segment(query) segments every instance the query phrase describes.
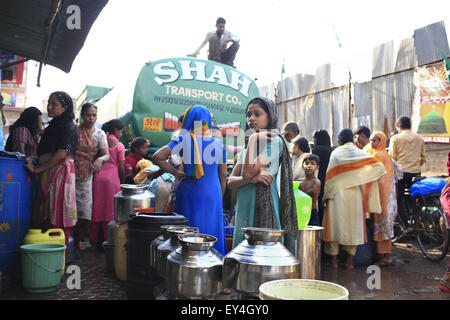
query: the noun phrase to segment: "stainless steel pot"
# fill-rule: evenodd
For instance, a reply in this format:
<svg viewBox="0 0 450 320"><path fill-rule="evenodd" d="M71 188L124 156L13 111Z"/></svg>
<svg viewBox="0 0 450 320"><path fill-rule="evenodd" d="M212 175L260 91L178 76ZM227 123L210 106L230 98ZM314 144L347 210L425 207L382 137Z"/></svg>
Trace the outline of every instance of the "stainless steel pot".
<svg viewBox="0 0 450 320"><path fill-rule="evenodd" d="M225 256L223 266L223 284L225 288L234 290L244 296L257 298L259 293L259 287L262 283L273 280L292 278L299 278L299 262L283 244L281 244L280 240L284 232L283 230L260 228L241 228L246 239Z"/></svg>
<svg viewBox="0 0 450 320"><path fill-rule="evenodd" d="M172 297L184 299L212 299L218 294L222 292L222 270L223 256L213 248L217 241L215 237L207 234L189 233L178 235L181 247L170 253L167 258L167 269L166 288Z"/></svg>
<svg viewBox="0 0 450 320"><path fill-rule="evenodd" d="M157 272L159 276L165 279L167 274L166 270L167 262L167 256L173 251L181 247L180 241L177 236L186 233L198 233L198 228L194 227L182 226L176 226L174 227L169 227L167 230L169 237L169 239L164 242L157 247L157 262L156 266Z"/></svg>
<svg viewBox="0 0 450 320"><path fill-rule="evenodd" d="M298 230L296 244L296 256L300 263L300 279L310 279L321 280L321 247L324 227L315 226L308 226L303 229Z"/></svg>
<svg viewBox="0 0 450 320"><path fill-rule="evenodd" d="M171 227L176 227L180 225L163 225L161 226L160 226L162 234L153 240L150 247L150 266L155 269L157 268L157 249L159 245L163 243L169 239L169 237L167 229Z"/></svg>
<svg viewBox="0 0 450 320"><path fill-rule="evenodd" d="M129 221L130 214L134 214L134 209L155 208L155 196L151 192L147 190L148 186L147 185L139 186L141 185L121 184L121 191L117 193L114 197L114 220L121 223Z"/></svg>

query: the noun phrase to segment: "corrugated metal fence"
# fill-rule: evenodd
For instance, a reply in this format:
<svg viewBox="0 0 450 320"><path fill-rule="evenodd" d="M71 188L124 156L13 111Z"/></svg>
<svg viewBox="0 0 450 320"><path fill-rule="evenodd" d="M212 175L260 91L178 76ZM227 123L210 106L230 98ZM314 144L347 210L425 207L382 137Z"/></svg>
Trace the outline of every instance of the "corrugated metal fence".
<svg viewBox="0 0 450 320"><path fill-rule="evenodd" d="M331 65L327 64L317 68L315 75L297 74L265 87L260 87L261 95L274 99L279 108L279 122L280 128L286 121L296 121L300 127L300 134L311 141L314 130L325 129L331 134L333 144L337 144L337 136L340 130L347 128L355 129L360 125L366 125L373 131L381 130L387 133L393 132L395 120L402 115L411 116L414 87L413 83L414 67L442 61L438 48L448 57L450 54L444 22L442 21L415 30L413 36L400 42L394 65L394 43L390 41L374 48L372 66L372 80L362 83L352 83L338 87L333 87L331 81ZM349 93L353 102L349 103Z"/></svg>

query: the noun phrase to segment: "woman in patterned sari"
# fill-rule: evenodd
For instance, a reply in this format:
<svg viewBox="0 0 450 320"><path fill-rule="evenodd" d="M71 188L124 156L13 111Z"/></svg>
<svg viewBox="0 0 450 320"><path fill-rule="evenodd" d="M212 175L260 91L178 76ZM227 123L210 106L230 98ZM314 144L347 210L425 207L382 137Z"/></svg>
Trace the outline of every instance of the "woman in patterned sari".
<svg viewBox="0 0 450 320"><path fill-rule="evenodd" d="M55 228L60 228L64 230L66 246L68 244L71 228L76 224L77 220L75 188L75 167L73 158L76 152L77 138L77 128L74 122L74 115L72 98L66 93L61 91L57 91L52 93L49 98L47 108L48 116L53 118L45 130L38 147L38 152L39 161L37 165L33 163L31 158L27 158L27 164L25 165L32 173L39 174L39 220L42 222L44 229Z"/></svg>
<svg viewBox="0 0 450 320"><path fill-rule="evenodd" d="M103 130L96 128L95 125L97 118L97 108L94 104L86 103L81 106L81 115L82 122L78 127L78 141L75 160L76 186L77 212L78 221L74 231L74 239L76 244L80 250L84 250L85 246L83 242L83 237L86 233L89 224L92 219L92 192L93 174L98 172L104 163L109 160L109 155L106 135Z"/></svg>

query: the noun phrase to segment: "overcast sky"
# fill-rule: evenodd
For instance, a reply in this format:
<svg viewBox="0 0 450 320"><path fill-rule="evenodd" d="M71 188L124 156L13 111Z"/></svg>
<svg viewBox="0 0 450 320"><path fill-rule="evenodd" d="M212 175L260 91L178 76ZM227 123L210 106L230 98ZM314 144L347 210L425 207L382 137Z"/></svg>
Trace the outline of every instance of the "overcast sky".
<svg viewBox="0 0 450 320"><path fill-rule="evenodd" d="M138 0L110 0L93 25L84 46L73 63L71 72L67 74L51 66L44 66L41 78L41 88L36 87L38 63L30 61L27 82L28 106L35 105L40 107L51 92L59 90L65 91L77 98L86 85L92 85L118 88L131 99L137 77L144 63L166 58L185 56L195 50L203 40L207 32L214 30L217 17L222 16L227 20L226 29L240 36L241 40L235 63L237 69L253 79L257 78L258 86L266 85L280 80L282 63L285 58L285 76L301 73L314 74L316 69L323 64L332 63L332 80L338 82L347 78L347 68L351 68L353 81L367 81L371 79L372 51L374 47L393 39L396 47L400 40L412 36L415 29L443 20L448 31L450 26L448 1L439 0L379 0L375 1L331 0L315 1L291 0L168 0L160 1ZM343 47L339 49L333 27L334 25ZM197 58L207 59L207 45Z"/></svg>

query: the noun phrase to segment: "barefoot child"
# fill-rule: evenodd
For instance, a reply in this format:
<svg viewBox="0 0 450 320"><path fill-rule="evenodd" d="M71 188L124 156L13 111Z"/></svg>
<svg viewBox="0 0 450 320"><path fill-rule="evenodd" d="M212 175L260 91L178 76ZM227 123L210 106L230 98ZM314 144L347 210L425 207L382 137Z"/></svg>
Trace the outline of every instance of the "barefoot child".
<svg viewBox="0 0 450 320"><path fill-rule="evenodd" d="M318 199L320 192L321 184L320 180L316 178L316 172L319 167L319 157L314 154L308 154L304 157L302 165L305 173L305 177L299 187L300 190L309 195L312 199L312 207L310 220L308 225L321 226L321 223L317 209L318 207Z"/></svg>

